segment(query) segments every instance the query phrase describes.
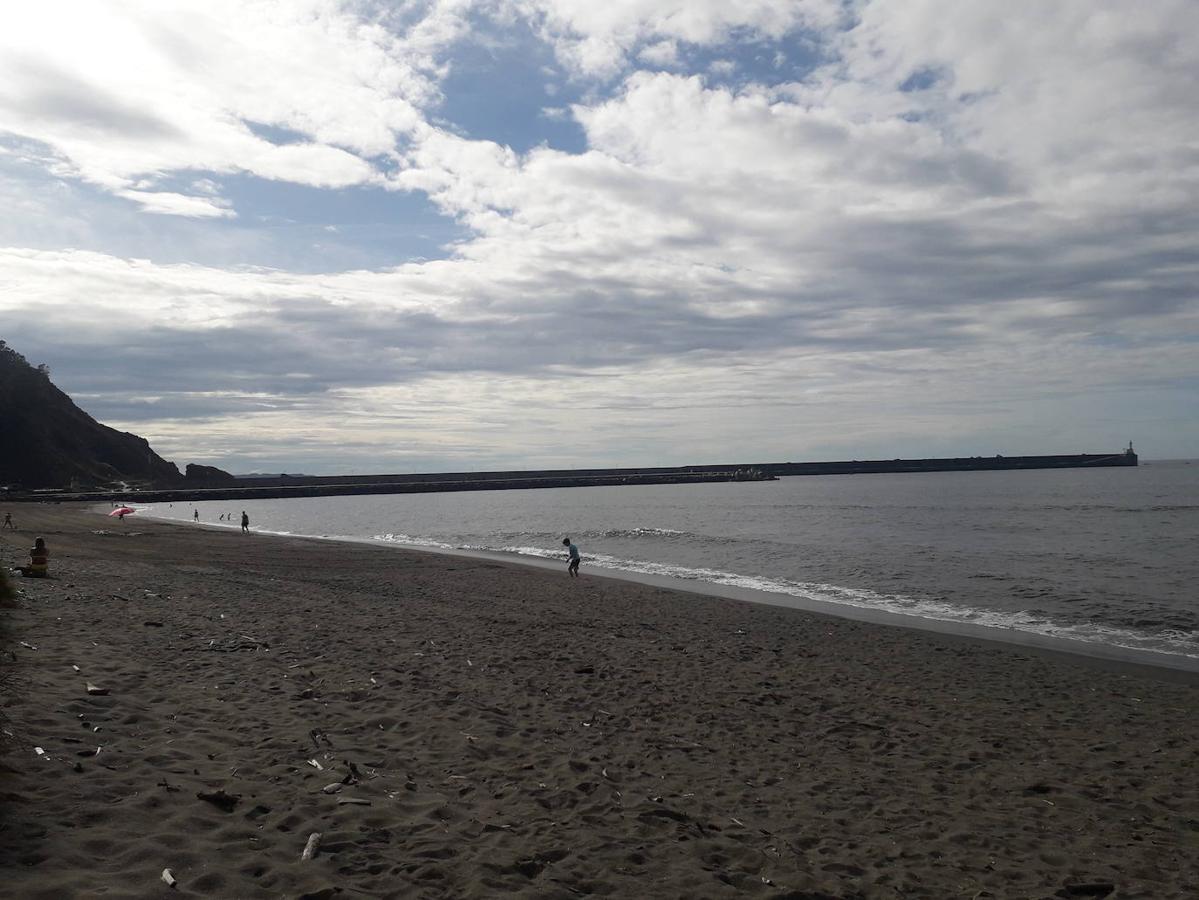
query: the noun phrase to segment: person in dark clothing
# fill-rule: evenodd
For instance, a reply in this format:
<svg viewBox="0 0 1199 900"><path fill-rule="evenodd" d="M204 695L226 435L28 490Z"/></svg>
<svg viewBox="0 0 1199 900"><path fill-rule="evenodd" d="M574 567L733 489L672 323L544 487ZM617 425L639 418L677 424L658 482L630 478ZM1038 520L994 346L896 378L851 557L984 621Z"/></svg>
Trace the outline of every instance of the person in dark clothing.
<svg viewBox="0 0 1199 900"><path fill-rule="evenodd" d="M578 577L578 570L581 560L578 548L571 540L570 537L564 537L562 544L567 547L569 556L568 572L571 577Z"/></svg>
<svg viewBox="0 0 1199 900"><path fill-rule="evenodd" d="M17 567L16 571L20 572L24 577L47 577L49 552L43 537L38 537L35 541L34 547L29 550L30 562L28 566Z"/></svg>

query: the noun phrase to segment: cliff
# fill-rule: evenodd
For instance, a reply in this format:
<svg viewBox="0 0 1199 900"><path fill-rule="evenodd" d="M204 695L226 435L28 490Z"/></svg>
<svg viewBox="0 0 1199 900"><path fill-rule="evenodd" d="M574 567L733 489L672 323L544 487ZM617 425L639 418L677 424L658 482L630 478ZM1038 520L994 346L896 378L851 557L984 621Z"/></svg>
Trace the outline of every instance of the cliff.
<svg viewBox="0 0 1199 900"><path fill-rule="evenodd" d="M74 402L51 382L46 367L33 367L27 360L0 340L0 485L21 485L24 489L108 486L124 482L158 486L174 486L184 481L175 465L157 455L144 438L105 426L77 407Z"/></svg>

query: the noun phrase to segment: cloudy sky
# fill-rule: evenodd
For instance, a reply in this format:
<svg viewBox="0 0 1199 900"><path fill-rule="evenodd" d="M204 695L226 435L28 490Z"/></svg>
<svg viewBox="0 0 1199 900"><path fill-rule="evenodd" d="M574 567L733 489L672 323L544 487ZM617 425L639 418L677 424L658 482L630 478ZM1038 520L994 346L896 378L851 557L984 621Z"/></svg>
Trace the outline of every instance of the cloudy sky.
<svg viewBox="0 0 1199 900"><path fill-rule="evenodd" d="M164 457L237 471L382 472L1116 450L1132 438L1146 457L1199 457L1199 4L1191 0L976 0L389 0L42 1L5 12L0 49L0 334L102 422L146 436Z"/></svg>

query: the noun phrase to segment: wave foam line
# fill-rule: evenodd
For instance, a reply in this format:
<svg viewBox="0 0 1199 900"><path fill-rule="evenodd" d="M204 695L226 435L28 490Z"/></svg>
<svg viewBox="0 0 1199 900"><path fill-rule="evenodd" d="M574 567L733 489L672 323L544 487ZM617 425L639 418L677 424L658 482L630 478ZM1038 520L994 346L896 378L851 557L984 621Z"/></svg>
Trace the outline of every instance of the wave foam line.
<svg viewBox="0 0 1199 900"><path fill-rule="evenodd" d="M1110 645L1132 650L1162 652L1199 659L1199 647L1190 634L1176 632L1153 635L1091 623L1070 625L1025 612L1012 613L955 605L934 600L823 583L810 583L731 573L713 569L684 567L665 563L625 559L602 554L584 555L584 562L602 568L661 576L797 597L814 601L933 620L1025 632L1058 639ZM483 550L558 560L565 560L560 551L528 546L482 547L465 545L453 548L448 549Z"/></svg>

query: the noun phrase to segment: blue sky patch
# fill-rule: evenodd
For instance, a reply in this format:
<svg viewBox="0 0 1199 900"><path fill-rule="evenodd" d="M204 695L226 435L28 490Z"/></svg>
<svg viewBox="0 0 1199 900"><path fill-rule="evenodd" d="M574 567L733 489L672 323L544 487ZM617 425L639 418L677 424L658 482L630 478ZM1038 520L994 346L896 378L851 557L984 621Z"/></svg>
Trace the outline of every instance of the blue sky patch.
<svg viewBox="0 0 1199 900"><path fill-rule="evenodd" d="M441 86L445 100L432 114L468 138L489 140L523 153L541 145L569 153L581 153L587 148L583 129L572 118L547 116L544 109L566 107L582 99L582 86L567 79L559 67L550 47L536 37L523 22L510 25L502 35L492 30L477 32L472 39L455 45L450 73Z"/></svg>

